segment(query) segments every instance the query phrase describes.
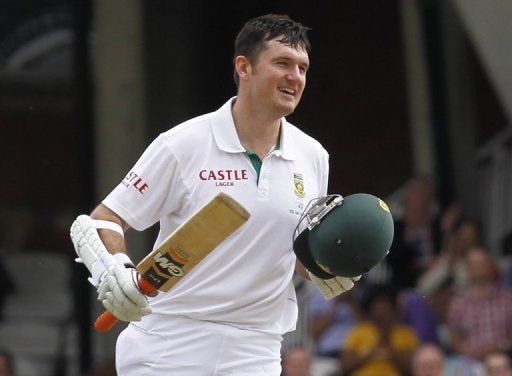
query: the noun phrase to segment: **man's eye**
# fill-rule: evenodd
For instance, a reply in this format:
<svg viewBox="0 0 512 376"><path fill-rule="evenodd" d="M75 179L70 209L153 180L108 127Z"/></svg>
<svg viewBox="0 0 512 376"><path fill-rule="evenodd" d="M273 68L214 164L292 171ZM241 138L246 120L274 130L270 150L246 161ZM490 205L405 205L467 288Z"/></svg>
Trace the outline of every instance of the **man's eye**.
<svg viewBox="0 0 512 376"><path fill-rule="evenodd" d="M288 66L287 65L287 63L283 61L279 61L281 62L277 62L278 65L284 67Z"/></svg>

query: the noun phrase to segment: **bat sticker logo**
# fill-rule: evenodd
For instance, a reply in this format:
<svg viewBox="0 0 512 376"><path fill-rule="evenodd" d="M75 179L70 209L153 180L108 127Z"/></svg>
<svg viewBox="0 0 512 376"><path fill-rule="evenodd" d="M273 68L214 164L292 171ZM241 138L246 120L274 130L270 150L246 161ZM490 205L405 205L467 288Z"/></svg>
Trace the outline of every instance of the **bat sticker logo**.
<svg viewBox="0 0 512 376"><path fill-rule="evenodd" d="M163 254L161 252L157 252L153 257L153 259L161 272L168 275L178 277L182 277L184 274L183 268L184 264L177 261L173 259L169 253Z"/></svg>

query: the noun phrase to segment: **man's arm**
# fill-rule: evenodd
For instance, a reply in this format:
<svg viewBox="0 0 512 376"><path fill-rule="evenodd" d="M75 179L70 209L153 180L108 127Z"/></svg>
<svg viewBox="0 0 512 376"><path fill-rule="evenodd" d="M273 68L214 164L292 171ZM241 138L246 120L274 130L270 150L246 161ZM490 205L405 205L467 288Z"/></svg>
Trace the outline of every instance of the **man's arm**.
<svg viewBox="0 0 512 376"><path fill-rule="evenodd" d="M71 226L70 235L79 258L91 272L90 282L97 288L99 301L120 320L127 321L139 321L141 317L151 312L146 298L141 292L138 286L138 274L133 263L126 253L126 244L124 240L124 233L129 227L125 221L104 205L101 204L91 212L91 216L85 215L78 216Z"/></svg>
<svg viewBox="0 0 512 376"><path fill-rule="evenodd" d="M295 272L305 279L310 280L309 274L308 271L302 264L298 259L296 259L295 270Z"/></svg>
<svg viewBox="0 0 512 376"><path fill-rule="evenodd" d="M315 276L308 271L298 259L296 259L295 272L304 278L312 281L315 285L321 292L325 299L329 300L349 290L353 287L355 282L359 280L361 276L353 277L340 277L334 276L330 279L326 280L321 279Z"/></svg>
<svg viewBox="0 0 512 376"><path fill-rule="evenodd" d="M127 249L124 237L114 231L107 229L99 229L98 233L103 243L109 252L113 254L118 253L126 253ZM99 220L103 220L113 222L118 224L123 230L125 232L130 228L128 224L120 217L114 212L104 205L100 203L93 211L90 216L92 219Z"/></svg>

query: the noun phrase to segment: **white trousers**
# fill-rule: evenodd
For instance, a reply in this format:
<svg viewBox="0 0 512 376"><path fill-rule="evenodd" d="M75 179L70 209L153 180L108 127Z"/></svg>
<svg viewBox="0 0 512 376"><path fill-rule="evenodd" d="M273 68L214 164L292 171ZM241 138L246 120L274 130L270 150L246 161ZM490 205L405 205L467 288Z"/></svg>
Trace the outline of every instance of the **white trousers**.
<svg viewBox="0 0 512 376"><path fill-rule="evenodd" d="M166 323L166 333L150 330L145 330L131 323L118 337L116 348L116 367L118 376L221 376L225 375L248 376L279 376L281 372L281 364L280 353L282 336L260 333L212 322L200 321L182 317L166 318L173 321Z"/></svg>

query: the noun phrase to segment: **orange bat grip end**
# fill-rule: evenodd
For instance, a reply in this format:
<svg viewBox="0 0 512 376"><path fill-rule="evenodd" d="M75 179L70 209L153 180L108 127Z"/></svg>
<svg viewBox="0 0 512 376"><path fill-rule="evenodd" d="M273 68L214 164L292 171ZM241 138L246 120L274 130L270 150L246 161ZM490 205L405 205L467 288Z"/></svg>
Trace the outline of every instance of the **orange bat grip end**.
<svg viewBox="0 0 512 376"><path fill-rule="evenodd" d="M97 318L94 324L94 328L99 331L104 332L109 330L117 323L118 319L109 311L105 311ZM144 279L140 278L138 281L138 285L142 293L148 295L157 290L154 286Z"/></svg>

